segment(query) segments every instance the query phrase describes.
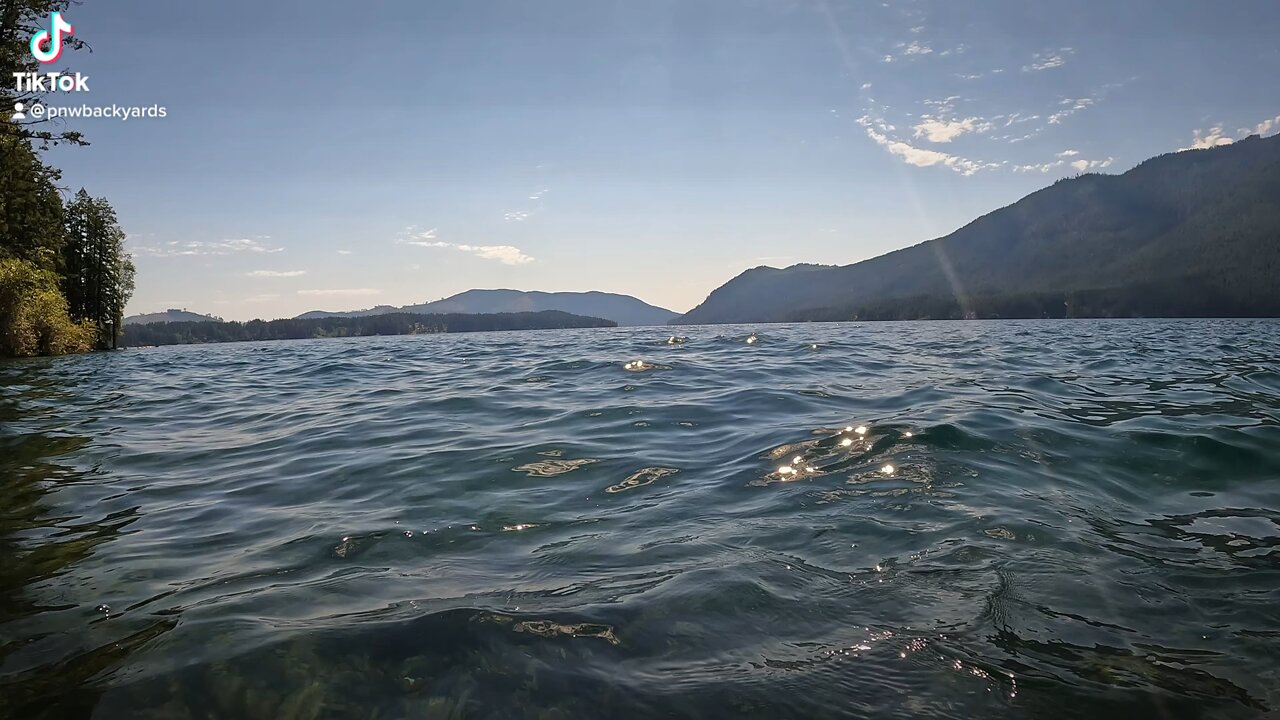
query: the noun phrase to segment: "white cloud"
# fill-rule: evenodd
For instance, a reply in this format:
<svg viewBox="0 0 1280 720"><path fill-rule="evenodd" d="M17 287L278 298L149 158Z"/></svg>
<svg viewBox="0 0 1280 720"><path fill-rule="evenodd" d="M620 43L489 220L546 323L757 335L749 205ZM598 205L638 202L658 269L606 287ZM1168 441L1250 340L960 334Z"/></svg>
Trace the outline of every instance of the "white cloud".
<svg viewBox="0 0 1280 720"><path fill-rule="evenodd" d="M944 164L955 159L951 155L933 150L918 148L902 142L887 142L883 137L876 140L888 148L890 152L903 158L908 164L919 167L929 167L939 164Z"/></svg>
<svg viewBox="0 0 1280 720"><path fill-rule="evenodd" d="M1014 167L1014 172L1033 172L1048 173L1056 169L1069 166L1079 172L1085 172L1091 170L1109 168L1114 162L1114 158L1109 157L1105 160L1090 160L1082 159L1070 161L1061 158L1079 155L1077 151L1067 151L1057 155L1060 159L1055 161L1036 164L1019 165Z"/></svg>
<svg viewBox="0 0 1280 720"><path fill-rule="evenodd" d="M1256 134L1260 136L1266 137L1273 129L1280 130L1280 114L1274 118L1268 119L1260 123L1253 129L1252 134Z"/></svg>
<svg viewBox="0 0 1280 720"><path fill-rule="evenodd" d="M1061 124L1062 120L1095 104L1096 101L1092 98L1087 97L1085 98L1071 99L1069 98L1061 100L1059 104L1067 108L1048 116L1048 124Z"/></svg>
<svg viewBox="0 0 1280 720"><path fill-rule="evenodd" d="M259 278L287 278L298 277L306 274L306 270L282 271L260 270L246 273L246 277Z"/></svg>
<svg viewBox="0 0 1280 720"><path fill-rule="evenodd" d="M296 293L302 296L362 296L379 295L383 290L370 288L354 288L352 289L323 289L301 290Z"/></svg>
<svg viewBox="0 0 1280 720"><path fill-rule="evenodd" d="M1232 144L1234 139L1226 135L1222 125L1219 124L1207 130L1198 129L1194 131L1194 138L1191 145L1180 149L1180 151L1185 150L1196 150L1205 149Z"/></svg>
<svg viewBox="0 0 1280 720"><path fill-rule="evenodd" d="M278 294L261 294L246 298L243 302L250 303L268 302L277 299L281 296Z"/></svg>
<svg viewBox="0 0 1280 720"><path fill-rule="evenodd" d="M346 256L349 255L353 255L352 251L347 250L343 249L337 250L337 254Z"/></svg>
<svg viewBox="0 0 1280 720"><path fill-rule="evenodd" d="M1063 166L1066 161L1058 160L1059 161L1039 164L1030 164L1018 165L1014 167L1014 172L1036 172L1047 173L1056 168Z"/></svg>
<svg viewBox="0 0 1280 720"><path fill-rule="evenodd" d="M484 259L495 260L507 265L519 265L533 262L534 258L523 253L519 248L507 245L493 246L476 246L461 244L452 246L458 250L474 254Z"/></svg>
<svg viewBox="0 0 1280 720"><path fill-rule="evenodd" d="M205 256L221 256L245 253L266 254L282 252L284 248L267 246L261 241L270 240L270 236L262 236L255 238L242 238L213 241L191 241L185 242L171 241L161 245L135 247L133 251L140 255L156 257Z"/></svg>
<svg viewBox="0 0 1280 720"><path fill-rule="evenodd" d="M1014 112L1007 116L1007 119L1004 126L1007 127L1017 124L1034 121L1040 119L1040 115L1032 115L1028 116L1024 115L1020 112Z"/></svg>
<svg viewBox="0 0 1280 720"><path fill-rule="evenodd" d="M866 82L861 85L861 89L864 90L868 90L872 88L872 83L868 82Z"/></svg>
<svg viewBox="0 0 1280 720"><path fill-rule="evenodd" d="M933 100L924 100L922 104L935 108L936 112L940 114L946 114L954 111L956 102L964 99L960 96L955 95L944 98Z"/></svg>
<svg viewBox="0 0 1280 720"><path fill-rule="evenodd" d="M930 167L940 165L966 176L972 175L984 169L1000 167L1000 163L983 162L924 148L919 148L892 138L885 134L893 129L891 125L864 116L857 121L863 125L868 137L886 149L892 154L901 157L907 164L919 167Z"/></svg>
<svg viewBox="0 0 1280 720"><path fill-rule="evenodd" d="M284 248L268 248L261 244L260 240L269 240L270 236L263 236L256 238L245 238L224 240L216 244L217 247L233 252L274 253L281 252Z"/></svg>
<svg viewBox="0 0 1280 720"><path fill-rule="evenodd" d="M509 222L522 222L530 217L530 213L523 211L512 211L504 213L504 221Z"/></svg>
<svg viewBox="0 0 1280 720"><path fill-rule="evenodd" d="M1066 64L1066 57L1070 55L1074 52L1072 48L1062 48L1062 50L1033 54L1032 62L1022 67L1022 71L1027 72L1042 71L1057 68Z"/></svg>
<svg viewBox="0 0 1280 720"><path fill-rule="evenodd" d="M1057 154L1057 158L1062 158L1073 157L1080 154L1077 150L1069 149L1061 152Z"/></svg>
<svg viewBox="0 0 1280 720"><path fill-rule="evenodd" d="M913 127L915 138L923 137L933 143L948 143L961 135L971 132L987 132L992 128L991 124L975 117L971 117L959 120L947 120L925 115L921 117L923 121Z"/></svg>
<svg viewBox="0 0 1280 720"><path fill-rule="evenodd" d="M427 248L452 249L473 254L483 259L496 261L509 265L520 265L533 262L535 258L527 255L517 247L506 245L477 245L450 243L436 240L436 229L429 230L397 241L402 244Z"/></svg>
<svg viewBox="0 0 1280 720"><path fill-rule="evenodd" d="M422 232L416 233L412 233L416 226L410 226L406 232L409 232L408 240L404 241L408 244L418 244L422 242L434 240L437 236L437 229L433 228Z"/></svg>
<svg viewBox="0 0 1280 720"><path fill-rule="evenodd" d="M1191 146L1180 148L1178 151L1206 149L1231 144L1250 135L1257 135L1265 137L1274 130L1280 130L1280 115L1264 120L1251 129L1247 128L1239 128L1237 138L1230 137L1225 131L1223 124L1220 123L1208 129L1194 129L1194 136Z"/></svg>
<svg viewBox="0 0 1280 720"><path fill-rule="evenodd" d="M1023 67L1023 70L1028 72L1033 71L1039 71L1056 68L1065 64L1065 59L1059 55L1051 55Z"/></svg>
<svg viewBox="0 0 1280 720"><path fill-rule="evenodd" d="M901 55L906 56L912 56L925 55L933 53L933 49L927 45L914 41L908 44L901 44L897 47L902 50Z"/></svg>

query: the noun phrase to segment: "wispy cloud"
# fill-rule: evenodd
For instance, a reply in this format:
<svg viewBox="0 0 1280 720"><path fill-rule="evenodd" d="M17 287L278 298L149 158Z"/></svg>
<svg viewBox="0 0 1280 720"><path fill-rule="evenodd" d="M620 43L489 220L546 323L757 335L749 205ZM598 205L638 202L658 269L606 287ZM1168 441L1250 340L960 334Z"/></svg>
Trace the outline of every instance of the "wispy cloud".
<svg viewBox="0 0 1280 720"><path fill-rule="evenodd" d="M1048 70L1060 67L1066 64L1066 58L1075 52L1073 49L1068 47L1055 51L1050 51L1034 54L1031 62L1021 68L1025 72L1032 72Z"/></svg>
<svg viewBox="0 0 1280 720"><path fill-rule="evenodd" d="M427 231L414 234L398 240L399 244L438 249L451 249L472 254L483 259L492 260L509 265L521 265L534 262L535 258L528 255L518 248L510 245L475 245L445 242L437 239L437 230L433 228Z"/></svg>
<svg viewBox="0 0 1280 720"><path fill-rule="evenodd" d="M245 298L244 302L249 303L256 303L273 301L279 298L280 294L260 294Z"/></svg>
<svg viewBox="0 0 1280 720"><path fill-rule="evenodd" d="M1197 129L1193 131L1193 140L1189 146L1180 148L1178 151L1207 149L1231 144L1250 135L1268 136L1273 130L1280 131L1280 115L1263 120L1252 128L1239 128L1234 138L1226 132L1221 122L1207 129Z"/></svg>
<svg viewBox="0 0 1280 720"><path fill-rule="evenodd" d="M531 205L526 205L527 209L517 209L508 211L503 213L503 218L505 222L523 222L530 219L541 212L543 204L543 199L551 190L547 188L541 188L532 192L527 196L527 200L531 201Z"/></svg>
<svg viewBox="0 0 1280 720"><path fill-rule="evenodd" d="M1061 168L1070 167L1081 173L1093 170L1109 168L1114 162L1114 157L1109 157L1104 160L1090 160L1082 159L1071 161L1064 159L1079 154L1075 151L1067 151L1056 156L1060 159L1055 161L1037 164L1018 165L1014 167L1014 172L1033 172L1048 173Z"/></svg>
<svg viewBox="0 0 1280 720"><path fill-rule="evenodd" d="M434 241L437 236L437 229L435 228L419 232L414 232L417 226L411 226L405 230L406 235L399 240L402 244L433 246L426 244Z"/></svg>
<svg viewBox="0 0 1280 720"><path fill-rule="evenodd" d="M987 132L992 128L992 124L975 117L949 120L926 115L921 117L921 122L913 127L913 136L917 138L924 138L931 142L938 143L948 143L965 133L976 132L980 133Z"/></svg>
<svg viewBox="0 0 1280 720"><path fill-rule="evenodd" d="M919 100L914 107L903 106L900 96L891 107L863 93L863 115L858 121L868 138L909 166L925 168L945 167L963 176L1003 171L1069 174L1101 171L1116 162L1113 157L1090 159L1078 150L1065 150L1056 156L1054 147L1027 147L1067 126L1072 116L1103 104L1112 86L1102 85L1078 96L1058 97L1047 104L1023 105L1020 94L994 98L981 87L942 99ZM925 55L940 62L921 63L911 67L911 83L921 82L918 73L936 73L939 87L974 87L958 81L984 79L982 86L1052 81L1052 76L1034 80L1017 72L1035 73L1057 69L1076 59L1075 47L1044 47L1020 63L1004 66L955 63L946 56L967 52L964 45L950 47L928 33L911 32L894 45L882 46L883 62L898 63L881 71L887 73L908 67L907 59ZM1010 152L1018 147L1028 149L1029 155ZM909 24L922 25L920 19ZM885 85L876 79L877 88ZM1001 103L993 107L986 102Z"/></svg>
<svg viewBox="0 0 1280 720"><path fill-rule="evenodd" d="M307 271L303 270L282 271L262 270L247 272L246 277L257 278L288 278L299 277L305 275Z"/></svg>
<svg viewBox="0 0 1280 720"><path fill-rule="evenodd" d="M172 241L159 245L139 246L132 249L136 254L153 257L207 256L221 256L246 253L262 254L283 252L283 248L269 246L263 242L271 239L268 235L254 238L240 238L215 241L190 241L186 242Z"/></svg>
<svg viewBox="0 0 1280 720"><path fill-rule="evenodd" d="M321 297L334 296L345 297L378 295L382 294L383 290L370 288L351 288L349 289L321 289L301 290L296 293L302 296L316 296Z"/></svg>
<svg viewBox="0 0 1280 720"><path fill-rule="evenodd" d="M939 50L927 42L915 39L908 41L900 42L893 46L893 50L881 58L882 63L893 63L900 60L906 60L919 59L928 56L933 56L941 58L964 54L969 50L968 46L963 44L950 48Z"/></svg>
<svg viewBox="0 0 1280 720"><path fill-rule="evenodd" d="M1280 114L1275 117L1265 120L1253 128L1252 133L1265 137L1269 135L1273 129L1280 131Z"/></svg>
<svg viewBox="0 0 1280 720"><path fill-rule="evenodd" d="M1109 157L1104 160L1075 160L1069 164L1078 171L1083 172L1095 169L1104 169L1110 167L1114 162L1114 157Z"/></svg>
<svg viewBox="0 0 1280 720"><path fill-rule="evenodd" d="M909 43L900 43L898 47L901 55L906 56L927 55L935 52L929 45L921 43L917 41L913 41Z"/></svg>
<svg viewBox="0 0 1280 720"><path fill-rule="evenodd" d="M1067 98L1060 101L1059 105L1065 107L1049 116L1047 122L1050 124L1060 124L1066 118L1076 113L1093 106L1096 102L1094 98L1088 97L1075 99Z"/></svg>
<svg viewBox="0 0 1280 720"><path fill-rule="evenodd" d="M938 151L917 147L889 136L895 127L866 115L858 120L871 139L908 164L918 167L943 166L968 177L982 170L1001 167L1001 163L993 163L974 160Z"/></svg>
<svg viewBox="0 0 1280 720"><path fill-rule="evenodd" d="M1253 127L1239 128L1234 138L1225 132L1223 124L1220 123L1209 129L1198 129L1194 131L1194 139L1192 145L1180 150L1197 149L1203 149L1230 144L1251 135L1266 137L1274 130L1280 130L1280 115L1262 121Z"/></svg>
<svg viewBox="0 0 1280 720"><path fill-rule="evenodd" d="M341 249L337 251L338 256L339 255L348 256L354 254L349 250Z"/></svg>
<svg viewBox="0 0 1280 720"><path fill-rule="evenodd" d="M523 253L519 248L507 245L489 246L477 246L462 244L457 244L452 246L456 250L474 254L484 259L495 260L508 265L520 265L533 262L534 258Z"/></svg>
<svg viewBox="0 0 1280 720"><path fill-rule="evenodd" d="M1232 144L1236 140L1227 135L1224 130L1223 125L1219 124L1207 130L1197 129L1194 132L1194 137L1191 145L1179 149L1181 150L1196 150L1205 149Z"/></svg>

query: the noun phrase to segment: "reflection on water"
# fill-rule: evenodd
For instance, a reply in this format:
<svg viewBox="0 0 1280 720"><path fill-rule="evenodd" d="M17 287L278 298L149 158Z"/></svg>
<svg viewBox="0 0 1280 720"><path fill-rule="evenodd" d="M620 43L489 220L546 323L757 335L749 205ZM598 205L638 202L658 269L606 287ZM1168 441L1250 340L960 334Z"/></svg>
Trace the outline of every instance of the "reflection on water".
<svg viewBox="0 0 1280 720"><path fill-rule="evenodd" d="M172 348L0 365L0 717L288 718L911 717L1251 718L1280 710L1280 323L1255 321L1107 322L1066 321L771 326L767 338L744 328L690 328L688 338L642 329L335 340Z"/></svg>

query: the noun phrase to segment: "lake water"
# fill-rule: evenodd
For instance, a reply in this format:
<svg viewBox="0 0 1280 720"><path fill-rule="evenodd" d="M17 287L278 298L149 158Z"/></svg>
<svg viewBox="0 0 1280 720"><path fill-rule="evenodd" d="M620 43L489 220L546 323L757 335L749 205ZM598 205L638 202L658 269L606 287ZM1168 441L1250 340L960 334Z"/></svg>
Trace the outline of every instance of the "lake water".
<svg viewBox="0 0 1280 720"><path fill-rule="evenodd" d="M376 338L178 347L0 364L0 717L281 718L1249 718L1280 710L1280 323L1269 321L1029 321L678 328L688 342L670 345L666 328Z"/></svg>

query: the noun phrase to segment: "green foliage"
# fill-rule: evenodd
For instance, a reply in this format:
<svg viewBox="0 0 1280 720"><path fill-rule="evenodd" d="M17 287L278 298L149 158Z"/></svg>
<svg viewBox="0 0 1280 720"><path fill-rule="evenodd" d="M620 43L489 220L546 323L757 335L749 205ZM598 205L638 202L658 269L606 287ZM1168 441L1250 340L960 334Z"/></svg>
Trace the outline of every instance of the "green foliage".
<svg viewBox="0 0 1280 720"><path fill-rule="evenodd" d="M0 258L14 258L24 260L44 269L55 270L59 268L63 233L63 204L55 182L59 177L58 172L44 165L26 140L11 132L4 132L0 128Z"/></svg>
<svg viewBox="0 0 1280 720"><path fill-rule="evenodd" d="M134 289L134 267L124 247L125 235L117 221L115 211L105 199L93 198L82 188L66 209L65 243L62 254L64 271L62 285L73 317L89 321L96 325L102 348L115 348L123 324L124 308Z"/></svg>
<svg viewBox="0 0 1280 720"><path fill-rule="evenodd" d="M92 324L85 322L75 323L70 319L66 301L58 290L56 276L48 270L43 270L28 262L15 259L0 259L0 356L23 357L37 355L54 355L88 351L96 343L96 330Z"/></svg>
<svg viewBox="0 0 1280 720"><path fill-rule="evenodd" d="M524 313L416 315L401 313L354 317L337 317L240 322L170 322L129 325L124 336L124 344L129 347L205 343L342 337L545 329L617 327L613 321L584 317L556 311Z"/></svg>

